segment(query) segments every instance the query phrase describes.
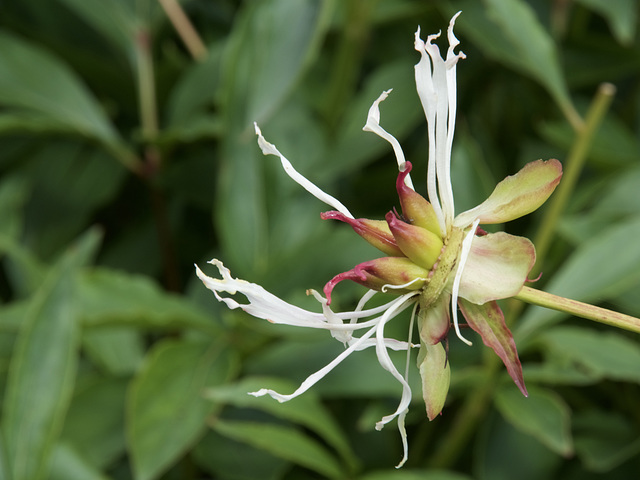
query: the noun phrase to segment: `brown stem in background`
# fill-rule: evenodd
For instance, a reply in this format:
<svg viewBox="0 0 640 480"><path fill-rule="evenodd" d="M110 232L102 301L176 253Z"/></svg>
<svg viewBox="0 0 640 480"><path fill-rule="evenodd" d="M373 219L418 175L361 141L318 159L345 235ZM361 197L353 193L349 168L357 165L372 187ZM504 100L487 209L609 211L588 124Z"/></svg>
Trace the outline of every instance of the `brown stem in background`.
<svg viewBox="0 0 640 480"><path fill-rule="evenodd" d="M191 55L196 61L202 61L208 54L207 49L203 42L179 3L175 0L158 0L170 21Z"/></svg>

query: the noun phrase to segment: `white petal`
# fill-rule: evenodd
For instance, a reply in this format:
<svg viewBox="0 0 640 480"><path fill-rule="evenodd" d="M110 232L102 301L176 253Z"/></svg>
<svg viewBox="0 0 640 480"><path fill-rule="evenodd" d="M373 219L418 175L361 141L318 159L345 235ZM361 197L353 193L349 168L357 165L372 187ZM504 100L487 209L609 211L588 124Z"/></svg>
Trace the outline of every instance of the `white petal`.
<svg viewBox="0 0 640 480"><path fill-rule="evenodd" d="M457 314L458 306L457 306L460 284L466 261L468 257L479 221L480 220L476 220L463 240L460 255L452 288L452 295L451 299L452 303L452 316L455 330L458 337L465 343L472 346L472 343L464 338L460 333Z"/></svg>
<svg viewBox="0 0 640 480"><path fill-rule="evenodd" d="M275 155L279 157L284 170L294 181L300 185L315 197L321 201L327 204L346 216L350 218L354 218L347 208L342 203L332 196L323 191L295 170L291 163L281 154L275 146L265 140L258 125L254 123L256 133L258 137L258 143L264 155Z"/></svg>
<svg viewBox="0 0 640 480"><path fill-rule="evenodd" d="M385 130L380 125L380 117L379 104L386 99L388 95L392 90L383 91L383 92L373 103L369 110L366 124L363 128L364 131L372 132L389 142L393 148L400 172L405 170L406 161L401 147L396 138ZM409 174L405 178L405 184L415 191Z"/></svg>

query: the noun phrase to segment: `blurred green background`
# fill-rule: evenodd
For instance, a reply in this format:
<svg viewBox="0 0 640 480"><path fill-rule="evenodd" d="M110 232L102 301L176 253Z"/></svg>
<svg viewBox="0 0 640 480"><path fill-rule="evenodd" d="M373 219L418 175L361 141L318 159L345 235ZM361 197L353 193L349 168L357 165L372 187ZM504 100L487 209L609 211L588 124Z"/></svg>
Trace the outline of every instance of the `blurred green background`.
<svg viewBox="0 0 640 480"><path fill-rule="evenodd" d="M428 423L414 370L414 401L407 420L411 456L402 471L393 468L401 458L401 443L394 423L377 433L373 424L396 408L401 388L378 364L373 351L358 352L300 398L285 404L245 394L262 386L288 392L343 349L328 333L271 325L220 305L195 277L193 265L219 257L236 277L247 279L300 306L318 307L304 295L307 288L320 289L333 275L377 254L345 225L320 221L319 212L328 209L285 176L276 157L263 157L256 144L252 121L307 176L361 217L380 218L398 204L394 187L397 168L388 144L362 129L369 106L384 89L395 89L382 106L382 126L399 139L414 167L417 190L426 193L426 125L414 86L413 34L419 24L424 35L446 29L452 13L463 10L455 29L467 58L458 64L458 115L452 167L457 212L486 199L496 182L534 159L555 157L574 166L577 180L556 223L547 208L507 226L509 232L538 238L543 225L554 233L538 260L544 274L535 287L640 317L640 47L636 0L490 0L482 1L374 0L184 0L177 14L168 0L10 0L0 4L0 368L1 480L302 479L310 478L399 479L635 479L640 468L640 345L636 335L545 310L506 303L531 396L523 398L477 337L472 348L451 341L452 386L442 417ZM582 126L602 81L618 88L608 113ZM341 284L335 295L337 308L352 309L363 288ZM189 49L174 23L183 10L197 32ZM408 318L399 317L388 330L400 338L407 334Z"/></svg>

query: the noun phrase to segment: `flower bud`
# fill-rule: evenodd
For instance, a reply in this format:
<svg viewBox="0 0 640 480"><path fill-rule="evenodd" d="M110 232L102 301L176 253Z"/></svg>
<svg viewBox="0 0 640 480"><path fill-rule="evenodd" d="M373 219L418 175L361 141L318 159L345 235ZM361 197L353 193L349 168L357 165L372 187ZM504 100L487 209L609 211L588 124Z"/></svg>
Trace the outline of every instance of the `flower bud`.
<svg viewBox="0 0 640 480"><path fill-rule="evenodd" d="M337 211L321 212L321 219L335 219L350 224L353 230L357 233L369 243L386 254L392 256L405 256L397 245L387 223L381 220L355 219L348 217Z"/></svg>
<svg viewBox="0 0 640 480"><path fill-rule="evenodd" d="M424 197L405 184L405 179L409 174L412 168L412 164L407 161L404 171L399 173L397 178L396 185L404 217L412 224L426 229L442 238L442 235L437 216L433 207Z"/></svg>
<svg viewBox="0 0 640 480"><path fill-rule="evenodd" d="M393 212L389 212L385 217L389 226L390 230L394 237L397 245L408 258L421 267L430 270L439 258L443 245L441 238L432 232L424 228L409 224L398 219Z"/></svg>
<svg viewBox="0 0 640 480"><path fill-rule="evenodd" d="M403 257L382 257L356 265L353 269L336 276L325 285L324 290L328 305L331 301L331 293L336 284L344 280L351 280L373 290L384 291L388 288L399 294L406 293L422 288L426 283L429 272L417 265L407 258ZM403 288L392 288L399 285Z"/></svg>

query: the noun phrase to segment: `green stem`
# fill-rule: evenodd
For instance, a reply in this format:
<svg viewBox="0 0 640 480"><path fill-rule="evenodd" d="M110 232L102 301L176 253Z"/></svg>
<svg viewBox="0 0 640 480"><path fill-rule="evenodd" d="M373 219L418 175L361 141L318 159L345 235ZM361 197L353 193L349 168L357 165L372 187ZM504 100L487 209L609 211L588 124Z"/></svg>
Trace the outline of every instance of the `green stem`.
<svg viewBox="0 0 640 480"><path fill-rule="evenodd" d="M538 233L533 242L536 246L537 262L534 273L538 272L549 248L560 216L564 210L573 191L583 167L593 139L597 130L605 116L615 93L615 87L608 83L604 83L600 86L590 107L583 127L578 132L577 138L564 165L564 171L562 181L552 197L546 210L544 218Z"/></svg>
<svg viewBox="0 0 640 480"><path fill-rule="evenodd" d="M160 4L191 55L195 60L200 61L204 60L207 56L208 52L206 47L179 3L177 0L159 0Z"/></svg>
<svg viewBox="0 0 640 480"><path fill-rule="evenodd" d="M518 294L513 297L528 303L568 313L572 315L602 323L635 332L640 334L640 319L627 315L592 305L562 297L528 287L524 286Z"/></svg>

